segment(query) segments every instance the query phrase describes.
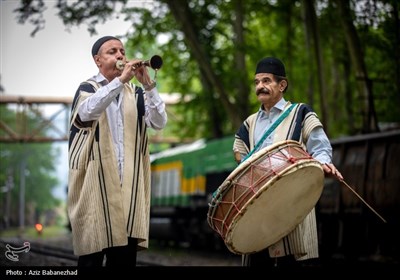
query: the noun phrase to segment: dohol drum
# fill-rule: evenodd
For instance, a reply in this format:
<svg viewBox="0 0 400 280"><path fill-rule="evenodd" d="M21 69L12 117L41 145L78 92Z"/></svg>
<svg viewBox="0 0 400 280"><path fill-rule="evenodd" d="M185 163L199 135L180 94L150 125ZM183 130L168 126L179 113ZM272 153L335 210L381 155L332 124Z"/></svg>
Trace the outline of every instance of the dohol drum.
<svg viewBox="0 0 400 280"><path fill-rule="evenodd" d="M323 187L324 173L320 163L311 157L298 142L291 140L286 140L267 147L255 153L235 169L217 189L209 205L207 220L211 228L217 232L223 239L228 249L232 252L238 254L246 254L258 252L272 245L291 232L306 216L313 208L321 195Z"/></svg>

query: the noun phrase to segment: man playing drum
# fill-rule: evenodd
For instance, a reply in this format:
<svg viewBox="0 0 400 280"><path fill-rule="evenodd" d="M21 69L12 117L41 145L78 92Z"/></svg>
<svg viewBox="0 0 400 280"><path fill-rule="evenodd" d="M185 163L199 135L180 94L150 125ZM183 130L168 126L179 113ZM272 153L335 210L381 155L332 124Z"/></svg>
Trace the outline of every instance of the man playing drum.
<svg viewBox="0 0 400 280"><path fill-rule="evenodd" d="M278 58L268 57L259 61L256 68L254 81L257 98L261 104L260 109L246 119L236 133L233 148L236 162L240 163L246 160L249 154L283 140L294 140L299 142L312 157L320 163L326 176L333 176L343 181L343 177L332 163L332 149L330 142L316 113L312 111L311 107L303 103L294 105L290 102L282 98L288 87L288 81L286 76L284 64ZM301 223L297 225L295 229L271 246L258 252L249 254L243 254L242 261L243 266L298 266L302 264L311 263L313 259L318 258L318 242L315 211L314 207ZM285 120L281 122L283 114ZM290 204L283 207L290 208Z"/></svg>

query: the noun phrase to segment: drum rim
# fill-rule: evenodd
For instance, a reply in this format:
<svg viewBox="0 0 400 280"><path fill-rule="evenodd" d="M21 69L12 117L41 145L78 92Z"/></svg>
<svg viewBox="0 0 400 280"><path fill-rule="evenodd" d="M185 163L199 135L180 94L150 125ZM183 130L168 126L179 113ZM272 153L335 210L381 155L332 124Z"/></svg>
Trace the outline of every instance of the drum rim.
<svg viewBox="0 0 400 280"><path fill-rule="evenodd" d="M286 168L277 176L276 176L265 184L265 185L261 187L254 197L246 202L243 206L241 210L245 211L236 214L232 219L232 221L227 230L223 239L226 245L230 251L236 254L245 254L233 249L234 248L233 244L230 244L229 240L226 239L227 236L230 236L235 227L239 220L238 217L239 215L243 215L246 213L248 205L252 204L265 190L266 192L267 186L268 186L291 173L295 172L300 169L297 165L303 165L307 162L307 167L316 167L321 170L322 174L322 180L324 177L324 172L322 167L316 159L312 159L305 162L301 162L295 165L296 167L295 169L293 165ZM318 189L318 197L320 197L322 193L324 185L322 183ZM288 228L286 235L282 233L283 235L276 241L278 241L285 236L298 225L293 225L290 231ZM318 202L318 198L314 204L310 211L316 206L314 205ZM293 169L292 171L287 169Z"/></svg>
<svg viewBox="0 0 400 280"><path fill-rule="evenodd" d="M247 171L251 166L251 164L263 156L267 156L268 154L275 153L278 147L284 146L285 147L291 146L295 146L300 149L307 153L303 147L300 142L290 139L277 142L256 152L252 155L245 161L233 170L228 176L220 185L215 192L217 195L213 196L209 204L209 210L207 216L208 225L218 232L218 231L212 222L212 217L213 217L219 203L217 198L221 195L224 195L223 191L228 190L226 186L231 186L234 180L240 175ZM317 161L311 157L310 159L305 159L298 162L309 161ZM259 189L258 193L259 193L264 186ZM293 168L293 165L289 167ZM283 171L287 169L285 168Z"/></svg>

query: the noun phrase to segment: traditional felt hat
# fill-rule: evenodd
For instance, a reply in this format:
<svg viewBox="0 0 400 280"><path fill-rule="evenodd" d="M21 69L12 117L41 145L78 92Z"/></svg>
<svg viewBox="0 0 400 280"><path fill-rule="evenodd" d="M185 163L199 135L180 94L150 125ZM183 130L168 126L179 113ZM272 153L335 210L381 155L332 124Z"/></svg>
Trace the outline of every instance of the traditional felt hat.
<svg viewBox="0 0 400 280"><path fill-rule="evenodd" d="M284 64L278 59L273 57L267 57L259 61L257 65L255 74L262 73L270 73L279 76L286 77L285 68Z"/></svg>
<svg viewBox="0 0 400 280"><path fill-rule="evenodd" d="M100 47L106 42L110 40L116 40L120 41L121 40L117 38L112 36L105 36L100 38L94 43L94 44L92 48L92 55L93 57L98 54Z"/></svg>

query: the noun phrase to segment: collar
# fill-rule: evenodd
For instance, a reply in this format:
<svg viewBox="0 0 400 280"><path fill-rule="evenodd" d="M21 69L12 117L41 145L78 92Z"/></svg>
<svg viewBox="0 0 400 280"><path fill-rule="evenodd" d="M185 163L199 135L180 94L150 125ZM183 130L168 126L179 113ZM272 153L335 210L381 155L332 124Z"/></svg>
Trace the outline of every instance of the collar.
<svg viewBox="0 0 400 280"><path fill-rule="evenodd" d="M279 111L283 111L287 103L287 102L283 97L270 109L273 110L275 108L279 110ZM263 105L261 105L259 109L259 113L265 113L265 111Z"/></svg>
<svg viewBox="0 0 400 280"><path fill-rule="evenodd" d="M107 85L110 82L99 72L98 74L93 77L93 78L95 81L103 86Z"/></svg>

